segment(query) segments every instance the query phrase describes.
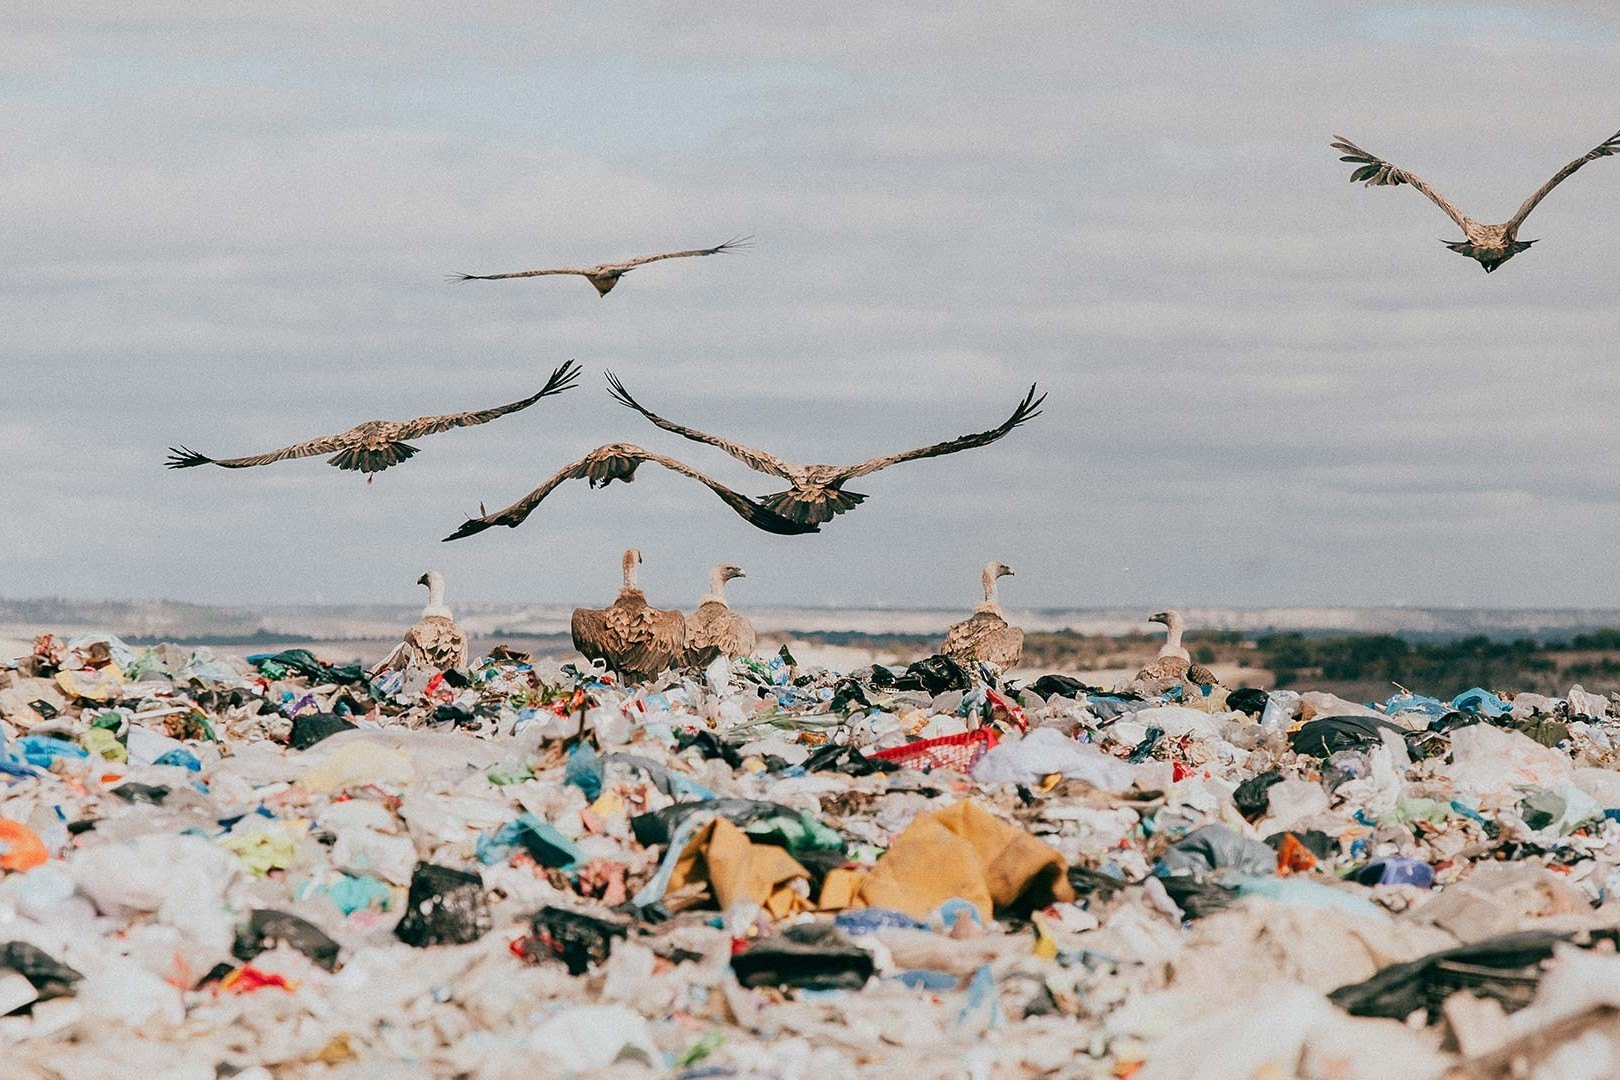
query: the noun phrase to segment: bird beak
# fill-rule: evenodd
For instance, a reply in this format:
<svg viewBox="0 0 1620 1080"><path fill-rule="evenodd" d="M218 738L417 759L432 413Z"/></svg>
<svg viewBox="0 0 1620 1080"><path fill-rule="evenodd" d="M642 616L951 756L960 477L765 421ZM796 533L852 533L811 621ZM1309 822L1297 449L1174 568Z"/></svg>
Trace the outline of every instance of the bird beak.
<svg viewBox="0 0 1620 1080"><path fill-rule="evenodd" d="M429 584L428 576L425 574L419 578L417 584L425 586Z"/></svg>

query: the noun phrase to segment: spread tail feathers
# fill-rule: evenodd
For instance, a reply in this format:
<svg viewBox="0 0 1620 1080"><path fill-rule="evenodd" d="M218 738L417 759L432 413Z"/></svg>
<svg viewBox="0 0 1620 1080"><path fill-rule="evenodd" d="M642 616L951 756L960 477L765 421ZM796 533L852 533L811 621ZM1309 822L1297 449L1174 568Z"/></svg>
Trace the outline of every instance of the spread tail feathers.
<svg viewBox="0 0 1620 1080"><path fill-rule="evenodd" d="M827 490L815 495L807 495L794 490L764 496L759 500L767 509L797 523L820 525L866 501L867 495L839 490Z"/></svg>
<svg viewBox="0 0 1620 1080"><path fill-rule="evenodd" d="M362 447L349 447L328 459L328 463L342 470L358 471L369 474L378 472L406 460L418 452L417 448L403 442L394 442L375 450Z"/></svg>

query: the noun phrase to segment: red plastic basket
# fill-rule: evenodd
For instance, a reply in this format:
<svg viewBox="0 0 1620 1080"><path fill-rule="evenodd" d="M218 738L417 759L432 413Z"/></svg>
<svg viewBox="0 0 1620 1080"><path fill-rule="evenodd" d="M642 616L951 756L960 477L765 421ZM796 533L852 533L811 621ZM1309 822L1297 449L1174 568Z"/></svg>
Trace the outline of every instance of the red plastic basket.
<svg viewBox="0 0 1620 1080"><path fill-rule="evenodd" d="M983 754L1000 742L994 728L984 727L965 733L914 742L870 753L868 757L886 761L908 768L928 770L942 768L968 773Z"/></svg>

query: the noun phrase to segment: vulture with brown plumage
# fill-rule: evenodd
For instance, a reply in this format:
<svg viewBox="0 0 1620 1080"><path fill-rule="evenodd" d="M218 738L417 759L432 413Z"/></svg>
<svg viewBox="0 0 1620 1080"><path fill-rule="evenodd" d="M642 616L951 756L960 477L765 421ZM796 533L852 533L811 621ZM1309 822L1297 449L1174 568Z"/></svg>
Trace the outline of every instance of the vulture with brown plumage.
<svg viewBox="0 0 1620 1080"><path fill-rule="evenodd" d="M711 570L709 592L702 597L695 613L687 617L686 663L695 667L706 667L722 655L731 658L751 655L756 645L756 634L750 619L730 609L725 596L725 586L728 581L747 576L741 568L728 564L719 564Z"/></svg>
<svg viewBox="0 0 1620 1080"><path fill-rule="evenodd" d="M1473 220L1421 178L1363 150L1343 137L1336 135L1332 146L1343 154L1340 160L1356 166L1351 176L1352 182L1364 182L1367 187L1410 185L1433 202L1463 230L1466 239L1459 241L1441 241L1453 252L1475 259L1488 274L1538 241L1518 239L1518 232L1528 216L1553 189L1590 161L1620 153L1620 131L1603 143L1568 163L1527 199L1507 222L1494 225L1481 224Z"/></svg>
<svg viewBox="0 0 1620 1080"><path fill-rule="evenodd" d="M1014 571L1003 563L992 562L985 565L981 578L985 599L975 607L971 617L950 627L940 652L964 664L991 663L1004 672L1016 667L1021 660L1024 631L1007 623L1000 608L997 582L1000 577L1013 575Z"/></svg>
<svg viewBox="0 0 1620 1080"><path fill-rule="evenodd" d="M615 481L631 483L640 464L651 462L700 482L709 488L736 513L758 529L776 534L789 535L817 532L817 528L789 520L677 460L628 443L612 443L593 449L583 459L567 464L540 486L510 506L496 512L481 512L479 517L468 519L452 534L444 538L446 542L463 538L498 525L516 529L553 490L569 479L587 479L591 488L606 487Z"/></svg>
<svg viewBox="0 0 1620 1080"><path fill-rule="evenodd" d="M608 668L621 674L627 682L649 681L664 671L680 665L685 657L686 623L682 612L656 609L650 606L637 583L637 568L641 560L640 550L630 549L623 554L623 585L614 604L604 609L575 609L571 625L573 642L577 650L591 660L602 660Z"/></svg>
<svg viewBox="0 0 1620 1080"><path fill-rule="evenodd" d="M1157 659L1138 672L1137 679L1145 681L1160 680L1178 680L1201 686L1218 685L1218 680L1208 668L1191 660L1190 653L1181 645L1185 624L1180 612L1172 609L1154 613L1148 617L1148 621L1163 624L1167 630L1166 643L1161 647Z"/></svg>
<svg viewBox="0 0 1620 1080"><path fill-rule="evenodd" d="M600 264L592 267L543 269L483 275L459 273L450 275L448 280L455 282L474 280L498 280L557 275L573 275L585 277L596 289L601 297L605 297L625 274L638 267L653 262L674 258L704 256L734 251L749 246L750 237L738 237L712 248L683 250L644 256L616 263Z"/></svg>
<svg viewBox="0 0 1620 1080"><path fill-rule="evenodd" d="M265 465L284 460L333 453L327 463L343 470L363 472L370 484L374 474L406 460L419 451L406 440L424 437L454 428L481 425L508 414L526 409L541 399L571 389L581 369L571 360L555 370L541 390L527 398L494 408L419 418L401 422L377 420L365 422L338 434L326 436L255 456L216 460L183 447L171 448L167 468L180 469L210 464L235 469Z"/></svg>
<svg viewBox="0 0 1620 1080"><path fill-rule="evenodd" d="M443 671L467 669L469 656L466 636L455 623L451 611L444 603L445 583L440 572L430 570L417 581L428 588L428 601L418 621L406 634L402 642L372 670L374 675L389 670L405 670L413 667Z"/></svg>
<svg viewBox="0 0 1620 1080"><path fill-rule="evenodd" d="M906 461L951 454L993 443L1038 414L1045 395L1037 398L1035 385L1008 418L997 427L917 449L879 457L846 466L796 464L762 451L670 421L641 406L628 392L621 382L610 373L611 395L622 404L635 410L656 425L686 438L719 448L752 469L788 481L792 486L786 491L761 497L758 501L768 509L799 524L819 525L865 501L866 495L843 490L844 483Z"/></svg>

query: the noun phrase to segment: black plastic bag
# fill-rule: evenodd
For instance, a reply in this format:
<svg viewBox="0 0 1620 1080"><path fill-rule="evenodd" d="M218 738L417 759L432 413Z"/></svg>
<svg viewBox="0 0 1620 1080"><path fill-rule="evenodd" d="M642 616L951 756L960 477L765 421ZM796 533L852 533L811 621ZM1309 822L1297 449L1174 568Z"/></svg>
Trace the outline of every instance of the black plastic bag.
<svg viewBox="0 0 1620 1080"><path fill-rule="evenodd" d="M282 943L289 945L329 972L337 970L340 946L316 926L299 916L271 909L255 909L247 923L239 927L232 952L236 958L245 962Z"/></svg>
<svg viewBox="0 0 1620 1080"><path fill-rule="evenodd" d="M972 683L968 672L955 660L943 655L935 655L915 662L908 666L904 675L900 676L894 684L896 689L907 690L922 690L934 695L953 690L967 690Z"/></svg>
<svg viewBox="0 0 1620 1080"><path fill-rule="evenodd" d="M562 908L546 907L531 915L531 940L524 943L525 954L533 958L549 956L562 960L572 976L582 975L593 966L604 963L610 956L613 940L626 938L629 924Z"/></svg>
<svg viewBox="0 0 1620 1080"><path fill-rule="evenodd" d="M463 944L475 941L490 929L491 921L481 875L420 861L416 866L411 879L405 913L393 932L398 939L416 948L444 944Z"/></svg>
<svg viewBox="0 0 1620 1080"><path fill-rule="evenodd" d="M1555 945L1566 941L1588 949L1598 941L1618 942L1620 930L1592 931L1588 937L1571 932L1531 930L1486 939L1383 968L1366 981L1341 987L1328 994L1329 999L1352 1015L1403 1020L1420 1009L1426 1009L1430 1024L1438 1020L1445 997L1459 990L1467 990L1476 996L1495 999L1510 1013L1530 1003L1541 977L1541 964L1552 957Z"/></svg>
<svg viewBox="0 0 1620 1080"><path fill-rule="evenodd" d="M836 771L852 776L864 776L879 772L897 772L900 767L896 764L880 758L869 758L854 747L846 744L827 743L813 751L802 765L809 772Z"/></svg>
<svg viewBox="0 0 1620 1080"><path fill-rule="evenodd" d="M856 946L834 925L823 923L805 923L791 926L731 957L731 966L739 981L745 987L774 986L819 990L860 989L872 975L875 967L872 955Z"/></svg>
<svg viewBox="0 0 1620 1080"><path fill-rule="evenodd" d="M1046 674L1037 679L1030 688L1035 694L1048 699L1054 696L1076 699L1082 698L1098 691L1098 688L1090 686L1070 676L1058 674Z"/></svg>
<svg viewBox="0 0 1620 1080"><path fill-rule="evenodd" d="M660 810L637 815L630 820L632 831L638 843L644 846L668 844L673 834L687 816L700 811L712 813L739 826L764 818L780 815L795 817L798 812L776 803L734 798L721 798L673 804Z"/></svg>
<svg viewBox="0 0 1620 1080"><path fill-rule="evenodd" d="M741 767L742 759L737 748L721 739L715 732L707 729L698 729L694 731L683 731L677 734L677 749L682 752L695 746L705 760L721 760L734 770Z"/></svg>
<svg viewBox="0 0 1620 1080"><path fill-rule="evenodd" d="M345 731L356 730L356 725L349 721L332 713L306 713L293 717L289 745L296 750L304 750L335 734Z"/></svg>
<svg viewBox="0 0 1620 1080"><path fill-rule="evenodd" d="M1242 712L1257 718L1262 715L1269 701L1269 696L1266 691L1256 688L1240 688L1231 692L1226 699L1226 708Z"/></svg>
<svg viewBox="0 0 1620 1080"><path fill-rule="evenodd" d="M11 941L0 946L0 969L15 971L28 980L38 994L38 1000L48 1000L74 994L77 985L83 978L82 974L70 967L61 963L39 948L27 942Z"/></svg>
<svg viewBox="0 0 1620 1080"><path fill-rule="evenodd" d="M1170 897L1182 910L1187 920L1195 920L1230 907L1237 899L1235 894L1215 882L1198 879L1192 875L1177 875L1161 879L1161 883Z"/></svg>
<svg viewBox="0 0 1620 1080"><path fill-rule="evenodd" d="M1365 716L1336 716L1313 719L1294 732L1290 738L1290 744L1295 752L1324 759L1340 751L1365 749L1383 744L1381 731L1389 730L1405 738L1406 730L1388 722Z"/></svg>
<svg viewBox="0 0 1620 1080"><path fill-rule="evenodd" d="M1284 780L1281 771L1273 769L1250 778L1239 784L1232 794L1236 807L1245 819L1252 822L1265 815L1269 807L1269 789Z"/></svg>

